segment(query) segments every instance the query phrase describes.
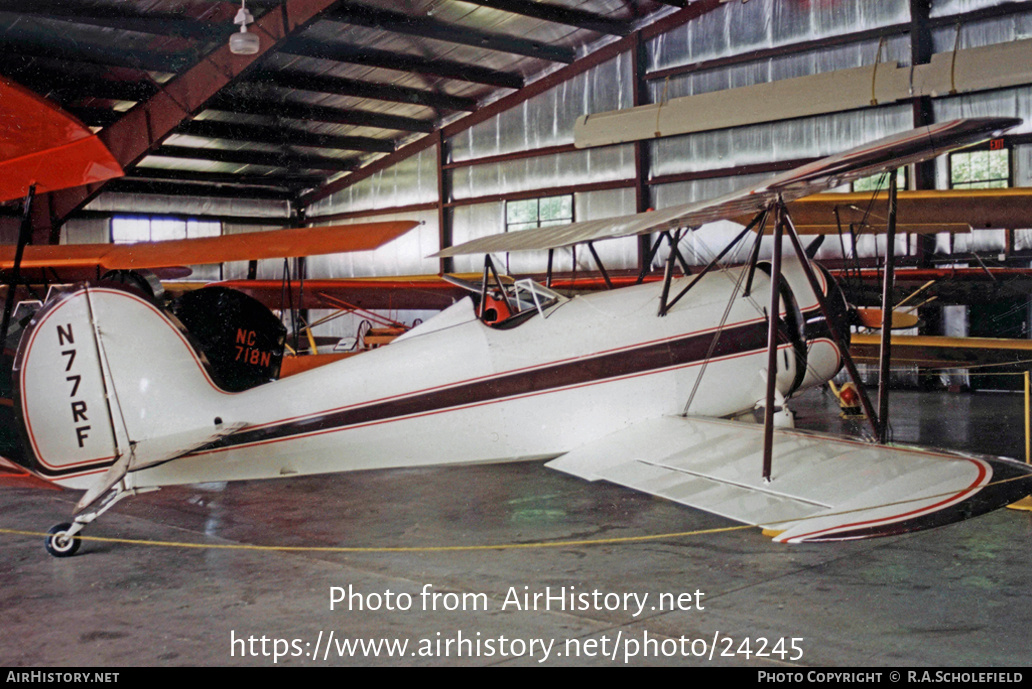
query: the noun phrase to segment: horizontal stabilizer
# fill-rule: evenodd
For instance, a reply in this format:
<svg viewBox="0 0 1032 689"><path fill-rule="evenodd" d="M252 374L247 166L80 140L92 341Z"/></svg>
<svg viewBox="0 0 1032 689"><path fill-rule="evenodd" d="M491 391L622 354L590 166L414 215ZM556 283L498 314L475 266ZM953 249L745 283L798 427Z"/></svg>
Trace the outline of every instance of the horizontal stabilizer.
<svg viewBox="0 0 1032 689"><path fill-rule="evenodd" d="M786 429L775 429L772 481L762 479L763 429L760 425L700 418L666 417L643 422L609 435L551 461L547 466L590 480L603 479L778 533L777 542L806 542L854 539L901 533L954 522L1000 507L1032 491L1032 470L1012 460L957 455L900 447L870 444L850 439Z"/></svg>
<svg viewBox="0 0 1032 689"><path fill-rule="evenodd" d="M224 424L213 430L209 428L192 430L148 439L134 443L129 453L119 458L108 470L82 497L76 507L76 512L83 510L105 494L129 472L143 469L176 459L244 428L247 424L240 422L232 424Z"/></svg>

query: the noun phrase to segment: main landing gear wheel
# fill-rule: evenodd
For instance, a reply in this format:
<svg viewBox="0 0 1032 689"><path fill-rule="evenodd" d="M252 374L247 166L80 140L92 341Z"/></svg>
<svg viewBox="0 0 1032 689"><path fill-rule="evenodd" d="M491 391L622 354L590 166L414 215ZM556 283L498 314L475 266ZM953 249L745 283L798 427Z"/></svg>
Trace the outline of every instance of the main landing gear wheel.
<svg viewBox="0 0 1032 689"><path fill-rule="evenodd" d="M45 547L48 553L55 557L69 557L75 554L78 550L81 544L81 539L76 536L67 537L67 532L74 526L70 523L63 523L51 527L48 531L49 536L46 538Z"/></svg>

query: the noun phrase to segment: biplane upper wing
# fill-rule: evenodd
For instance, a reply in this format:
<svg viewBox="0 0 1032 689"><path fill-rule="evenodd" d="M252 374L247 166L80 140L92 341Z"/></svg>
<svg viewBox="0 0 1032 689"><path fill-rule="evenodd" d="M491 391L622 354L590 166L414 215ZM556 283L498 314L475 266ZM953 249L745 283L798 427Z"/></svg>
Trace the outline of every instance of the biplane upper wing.
<svg viewBox="0 0 1032 689"><path fill-rule="evenodd" d="M0 116L0 202L25 197L31 184L36 184L36 193L42 193L103 181L124 175L121 167L107 148L89 128L51 102L16 84L0 77L0 103L4 104Z"/></svg>
<svg viewBox="0 0 1032 689"><path fill-rule="evenodd" d="M21 268L84 268L99 267L104 270L154 269L163 267L304 256L372 250L401 235L418 225L418 221L384 221L349 225L288 229L269 232L256 232L222 236L130 244L30 245L25 247ZM15 246L0 246L0 270L14 265Z"/></svg>
<svg viewBox="0 0 1032 689"><path fill-rule="evenodd" d="M1028 490L1024 465L1009 459L940 453L922 449L870 444L850 439L794 430L775 429L772 481L762 479L763 433L762 425L695 417L664 417L639 423L603 437L547 463L549 467L592 481L605 480L776 532L775 541L790 543L846 540L896 534L957 521L957 513L973 516L1004 506L1026 495Z"/></svg>
<svg viewBox="0 0 1032 689"><path fill-rule="evenodd" d="M738 217L759 212L780 195L786 202L840 186L865 177L935 157L950 150L984 140L1022 122L1018 118L974 118L939 123L898 134L824 158L773 177L765 182L712 199L641 214L498 234L476 239L440 251L436 256L444 257L464 254L554 249L592 241L650 233Z"/></svg>

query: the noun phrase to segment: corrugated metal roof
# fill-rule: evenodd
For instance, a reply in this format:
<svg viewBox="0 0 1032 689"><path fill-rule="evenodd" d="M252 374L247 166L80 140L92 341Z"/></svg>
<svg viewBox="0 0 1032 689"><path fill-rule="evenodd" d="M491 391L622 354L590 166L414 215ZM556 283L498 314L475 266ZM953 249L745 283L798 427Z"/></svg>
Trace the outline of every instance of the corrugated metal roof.
<svg viewBox="0 0 1032 689"><path fill-rule="evenodd" d="M156 145L139 164L141 177L154 178L167 169L169 181L193 181L183 192L194 194L207 183L229 184L239 175L242 194L250 176L300 176L308 185L341 176L321 161L347 161L357 166L384 154L370 151L387 141L396 146L428 134L445 119L478 108L559 63L570 61L604 34L575 24L593 19L620 19L618 29L669 7L670 1L552 0L531 3L527 0L363 0L359 2L341 1L332 5L311 24L296 31L238 79L227 85L203 110L184 120L182 130ZM0 73L52 99L94 127L110 126L137 103L152 97L165 84L223 45L237 28L231 22L240 4L215 0L0 0ZM289 0L247 0L247 6L257 19Z"/></svg>

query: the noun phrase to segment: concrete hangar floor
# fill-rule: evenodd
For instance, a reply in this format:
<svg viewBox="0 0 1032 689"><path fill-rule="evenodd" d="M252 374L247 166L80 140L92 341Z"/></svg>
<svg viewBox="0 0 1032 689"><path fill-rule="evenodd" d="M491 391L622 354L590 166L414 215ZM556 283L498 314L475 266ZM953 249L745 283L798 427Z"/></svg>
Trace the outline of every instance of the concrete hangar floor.
<svg viewBox="0 0 1032 689"><path fill-rule="evenodd" d="M45 554L41 537L12 534L11 530L39 532L69 517L76 493L9 489L0 491L1 667L214 665L305 666L354 665L745 665L782 672L812 666L1023 666L1032 660L1027 640L1032 618L1032 598L1026 593L1032 565L1030 513L1006 510L933 531L854 543L796 546L775 545L754 527L697 534L738 524L608 484L589 484L530 463L386 471L168 489L124 501L87 530L86 535L148 542L85 541L77 556L58 560ZM896 393L892 409L895 440L1014 456L1024 454L1020 394ZM795 403L799 426L836 429L832 396L817 390ZM370 547L369 551L273 551L252 546ZM560 547L440 549L446 546L564 542ZM412 550L375 550L385 546L408 546Z"/></svg>

